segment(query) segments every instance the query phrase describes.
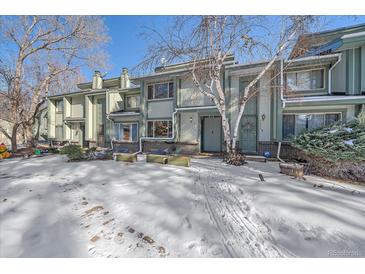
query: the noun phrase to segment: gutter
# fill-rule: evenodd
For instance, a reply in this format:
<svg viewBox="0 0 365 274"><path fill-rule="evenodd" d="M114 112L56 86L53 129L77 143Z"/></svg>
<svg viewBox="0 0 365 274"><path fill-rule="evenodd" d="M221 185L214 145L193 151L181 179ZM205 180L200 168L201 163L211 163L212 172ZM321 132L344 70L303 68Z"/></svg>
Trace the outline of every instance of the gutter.
<svg viewBox="0 0 365 274"><path fill-rule="evenodd" d="M332 71L336 66L340 61L341 63L342 57L342 52L338 57L338 59L336 63L329 69L329 79L328 90L328 94L331 95L332 93Z"/></svg>

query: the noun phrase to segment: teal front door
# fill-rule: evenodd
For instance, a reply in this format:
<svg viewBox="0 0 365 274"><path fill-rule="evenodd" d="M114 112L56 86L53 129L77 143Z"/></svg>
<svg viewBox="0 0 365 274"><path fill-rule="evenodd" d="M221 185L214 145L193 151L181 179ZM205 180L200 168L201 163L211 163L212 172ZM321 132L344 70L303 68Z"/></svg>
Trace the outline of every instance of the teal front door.
<svg viewBox="0 0 365 274"><path fill-rule="evenodd" d="M221 118L219 117L204 117L203 120L203 151L210 152L220 152L221 150Z"/></svg>
<svg viewBox="0 0 365 274"><path fill-rule="evenodd" d="M241 143L240 146L241 150L245 153L256 153L257 151L257 147L256 134L257 122L256 124L257 119L256 116L243 116L241 122L241 130L240 134L241 138L240 139Z"/></svg>
<svg viewBox="0 0 365 274"><path fill-rule="evenodd" d="M243 153L253 154L257 153L257 113L256 115L257 107L257 97L252 97L246 106L245 111L241 119L240 128L240 148Z"/></svg>
<svg viewBox="0 0 365 274"><path fill-rule="evenodd" d="M257 154L257 96L255 96L250 98L248 102L246 103L245 110L240 122L239 143L241 151L248 154ZM250 76L244 76L240 78L239 82L239 86L240 94L242 94L247 85L254 79L255 75ZM259 90L259 83L257 83L251 88Z"/></svg>

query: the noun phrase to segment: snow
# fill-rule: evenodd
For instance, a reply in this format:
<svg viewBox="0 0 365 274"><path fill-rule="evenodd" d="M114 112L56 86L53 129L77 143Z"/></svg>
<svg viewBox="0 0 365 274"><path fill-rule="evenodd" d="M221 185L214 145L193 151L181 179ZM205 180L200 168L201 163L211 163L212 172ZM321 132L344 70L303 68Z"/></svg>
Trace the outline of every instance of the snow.
<svg viewBox="0 0 365 274"><path fill-rule="evenodd" d="M96 161L67 163L64 157L59 155L30 159L7 160L0 163L0 257L298 257L365 256L365 227L364 186L337 183L314 176L306 176L306 181L293 179L279 173L278 164L273 162L263 163L250 162L244 167L227 166L219 159L193 159L191 168L146 163L141 154L137 163L132 164L112 161ZM265 181L260 181L258 174L263 174Z"/></svg>

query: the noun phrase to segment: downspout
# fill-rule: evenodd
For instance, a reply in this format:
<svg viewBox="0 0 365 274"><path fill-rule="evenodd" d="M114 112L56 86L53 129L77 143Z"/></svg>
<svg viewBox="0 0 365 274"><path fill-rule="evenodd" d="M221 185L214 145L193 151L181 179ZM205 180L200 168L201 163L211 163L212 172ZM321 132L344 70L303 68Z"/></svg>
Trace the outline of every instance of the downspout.
<svg viewBox="0 0 365 274"><path fill-rule="evenodd" d="M285 99L283 94L284 92L284 77L283 72L284 66L284 62L283 58L281 58L280 63L281 68L280 77L280 96L282 103L282 107L285 108L286 99Z"/></svg>
<svg viewBox="0 0 365 274"><path fill-rule="evenodd" d="M336 63L329 69L329 79L328 90L328 94L331 95L332 93L332 71L336 66L340 61L341 63L342 57L342 52L338 57L338 59Z"/></svg>
<svg viewBox="0 0 365 274"><path fill-rule="evenodd" d="M114 138L115 137L111 138L110 142L111 146L112 151L114 149L113 144ZM106 114L106 119L110 121L110 122L114 122L111 118L110 120L109 114Z"/></svg>
<svg viewBox="0 0 365 274"><path fill-rule="evenodd" d="M285 108L286 99L284 99L284 94L283 96L284 90L284 74L283 76L284 63L283 58L281 58L280 63L281 68L280 77L280 96L282 103L282 107ZM282 144L280 140L278 143L277 158L280 162L285 162L280 158L281 144Z"/></svg>

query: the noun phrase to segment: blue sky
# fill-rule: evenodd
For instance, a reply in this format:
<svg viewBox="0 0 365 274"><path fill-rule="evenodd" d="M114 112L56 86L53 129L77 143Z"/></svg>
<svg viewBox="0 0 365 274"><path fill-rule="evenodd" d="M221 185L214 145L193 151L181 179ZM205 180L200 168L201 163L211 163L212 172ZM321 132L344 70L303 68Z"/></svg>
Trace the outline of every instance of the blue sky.
<svg viewBox="0 0 365 274"><path fill-rule="evenodd" d="M171 16L105 16L105 22L107 26L111 40L106 49L109 55L109 61L110 67L107 71L107 78L119 76L122 67L132 68L142 60L146 50L146 43L139 35L143 30L143 26L148 26L156 28L162 28L167 25L172 18ZM322 30L330 29L357 24L365 23L365 16L359 16L355 17L351 16L326 16L327 23ZM84 73L87 79L91 79L92 74L92 70L85 70Z"/></svg>

